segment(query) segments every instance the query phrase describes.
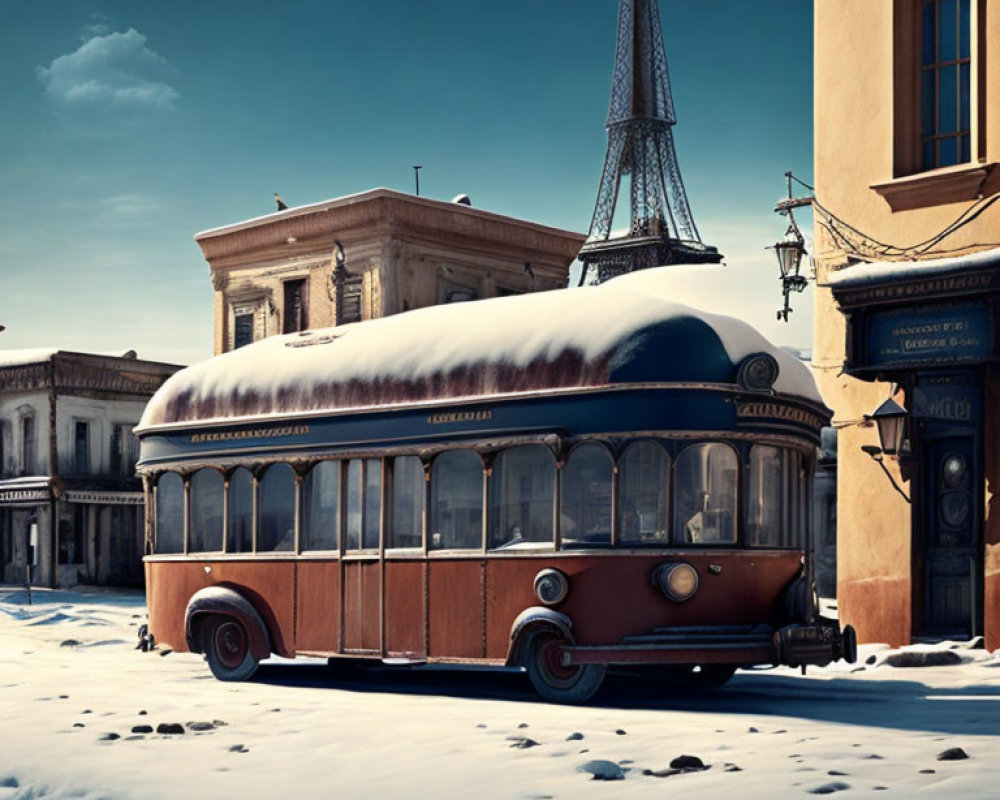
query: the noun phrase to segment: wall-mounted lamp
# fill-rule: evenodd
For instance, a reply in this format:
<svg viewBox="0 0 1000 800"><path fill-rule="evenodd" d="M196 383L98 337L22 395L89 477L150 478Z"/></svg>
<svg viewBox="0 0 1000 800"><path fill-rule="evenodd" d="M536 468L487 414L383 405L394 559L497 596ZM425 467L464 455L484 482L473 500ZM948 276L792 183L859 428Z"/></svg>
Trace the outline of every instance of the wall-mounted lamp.
<svg viewBox="0 0 1000 800"><path fill-rule="evenodd" d="M862 450L878 463L889 479L896 491L909 503L911 499L902 489L884 464L884 457L888 456L899 460L902 472L904 467L903 460L908 454L905 436L908 415L906 410L890 397L884 402L871 415L865 415L865 419L875 424L879 439L879 446L862 446Z"/></svg>
<svg viewBox="0 0 1000 800"><path fill-rule="evenodd" d="M786 172L788 198L775 205L775 212L788 218L789 224L784 236L773 245L767 248L775 251L778 261L783 290L784 308L777 312L777 319L787 321L792 310L790 306L790 295L791 291L802 292L808 284L808 279L800 274L802 258L807 254L804 238L794 219L793 209L812 205L813 197L797 198L792 197L792 184L793 176L791 172Z"/></svg>

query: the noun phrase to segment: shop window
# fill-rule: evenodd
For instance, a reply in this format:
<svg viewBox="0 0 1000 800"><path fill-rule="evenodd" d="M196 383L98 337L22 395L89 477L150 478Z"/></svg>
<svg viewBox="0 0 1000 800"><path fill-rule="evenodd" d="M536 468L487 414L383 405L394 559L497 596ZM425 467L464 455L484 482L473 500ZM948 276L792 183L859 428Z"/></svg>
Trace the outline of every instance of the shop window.
<svg viewBox="0 0 1000 800"><path fill-rule="evenodd" d="M244 468L238 468L230 475L228 493L227 552L238 553L248 553L252 551L253 521L253 479L250 471Z"/></svg>
<svg viewBox="0 0 1000 800"><path fill-rule="evenodd" d="M184 549L184 482L179 474L167 472L160 476L156 484L155 519L155 552L162 554L182 553Z"/></svg>
<svg viewBox="0 0 1000 800"><path fill-rule="evenodd" d="M190 526L188 552L217 552L223 549L224 522L223 517L224 481L222 473L214 469L202 469L193 475L190 484Z"/></svg>
<svg viewBox="0 0 1000 800"><path fill-rule="evenodd" d="M0 508L0 563L6 565L14 562L13 528L12 519L12 513L10 509Z"/></svg>
<svg viewBox="0 0 1000 800"><path fill-rule="evenodd" d="M294 550L295 508L295 475L293 470L288 464L274 464L266 470L260 483L260 502L259 523L256 552L285 552Z"/></svg>
<svg viewBox="0 0 1000 800"><path fill-rule="evenodd" d="M386 546L393 548L422 548L422 538L425 482L423 464L419 458L412 456L393 458L391 477L391 502L388 538Z"/></svg>
<svg viewBox="0 0 1000 800"><path fill-rule="evenodd" d="M591 545L608 545L611 541L612 511L611 506L612 474L612 461L607 449L597 443L585 443L573 448L561 472L560 513L559 517L562 546Z"/></svg>
<svg viewBox="0 0 1000 800"><path fill-rule="evenodd" d="M623 544L650 543L662 543L667 541L669 456L662 446L651 440L631 443L623 453L619 462L619 541Z"/></svg>
<svg viewBox="0 0 1000 800"><path fill-rule="evenodd" d="M513 548L523 545L553 542L553 527L556 471L553 453L544 445L527 445L502 451L495 459L490 484L489 544L492 549Z"/></svg>
<svg viewBox="0 0 1000 800"><path fill-rule="evenodd" d="M435 458L432 468L431 485L431 514L429 544L430 549L482 549L483 493L483 466L481 458L474 451L462 450L442 453Z"/></svg>
<svg viewBox="0 0 1000 800"><path fill-rule="evenodd" d="M341 461L322 461L313 466L302 481L301 549L331 551L338 548L338 538L340 503Z"/></svg>
<svg viewBox="0 0 1000 800"><path fill-rule="evenodd" d="M923 169L927 170L971 161L971 0L923 0L921 9L919 77L920 97L920 132Z"/></svg>
<svg viewBox="0 0 1000 800"><path fill-rule="evenodd" d="M726 444L714 443L690 446L684 449L677 458L674 477L674 541L696 544L727 544L736 542L736 493L738 470L738 461L735 451Z"/></svg>
<svg viewBox="0 0 1000 800"><path fill-rule="evenodd" d="M76 504L69 508L64 507L60 516L58 528L58 563L62 565L80 565L85 563L85 547L88 517L87 506Z"/></svg>

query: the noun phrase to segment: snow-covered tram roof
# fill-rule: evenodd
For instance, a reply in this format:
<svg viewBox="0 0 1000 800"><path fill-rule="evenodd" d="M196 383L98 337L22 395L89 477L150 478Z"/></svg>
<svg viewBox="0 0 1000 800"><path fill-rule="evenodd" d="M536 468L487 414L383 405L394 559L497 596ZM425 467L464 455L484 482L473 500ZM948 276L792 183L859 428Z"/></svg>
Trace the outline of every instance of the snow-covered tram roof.
<svg viewBox="0 0 1000 800"><path fill-rule="evenodd" d="M439 400L452 401L529 392L641 382L734 384L738 364L748 353L767 352L776 359L780 369L774 391L823 404L809 369L794 356L775 346L746 322L671 302L664 268L631 273L601 285L430 307L339 327L271 337L182 370L169 379L149 402L139 428L176 423L255 418L306 412L339 411Z"/></svg>

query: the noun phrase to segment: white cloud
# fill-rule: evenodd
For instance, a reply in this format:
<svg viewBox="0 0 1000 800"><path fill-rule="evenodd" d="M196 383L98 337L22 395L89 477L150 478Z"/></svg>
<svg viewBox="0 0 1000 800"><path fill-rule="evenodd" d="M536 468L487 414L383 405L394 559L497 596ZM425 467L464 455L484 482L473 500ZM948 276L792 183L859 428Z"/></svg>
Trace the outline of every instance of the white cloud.
<svg viewBox="0 0 1000 800"><path fill-rule="evenodd" d="M122 34L117 32L91 36L75 51L57 58L47 67L37 67L37 73L45 88L45 94L62 109L121 114L147 113L151 111L170 111L176 104L181 95L164 80L173 71L169 62L148 47L146 36L131 28Z"/></svg>

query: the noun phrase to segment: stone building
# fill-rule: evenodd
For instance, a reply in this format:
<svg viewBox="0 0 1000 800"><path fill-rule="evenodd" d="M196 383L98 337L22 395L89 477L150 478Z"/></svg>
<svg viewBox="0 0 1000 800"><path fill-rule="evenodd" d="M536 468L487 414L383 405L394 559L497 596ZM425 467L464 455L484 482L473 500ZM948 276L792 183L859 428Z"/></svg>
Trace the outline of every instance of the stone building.
<svg viewBox="0 0 1000 800"><path fill-rule="evenodd" d="M816 272L814 364L838 433L837 473L838 599L842 619L855 626L862 641L886 641L898 646L913 640L985 634L987 648L1000 648L1000 433L997 313L1000 296L1000 100L1000 0L815 0L815 264ZM879 408L903 421L901 447L881 439L871 416Z"/></svg>
<svg viewBox="0 0 1000 800"><path fill-rule="evenodd" d="M143 491L134 469L137 453L132 433L150 396L179 366L138 360L132 352L120 357L41 349L0 351L0 582L63 586L84 583L135 585L142 583Z"/></svg>
<svg viewBox="0 0 1000 800"><path fill-rule="evenodd" d="M215 294L215 354L222 353L266 336L384 316L423 306L565 287L569 266L581 248L584 235L487 212L460 202L444 202L385 189L374 190L283 211L197 234L196 240L210 266Z"/></svg>

